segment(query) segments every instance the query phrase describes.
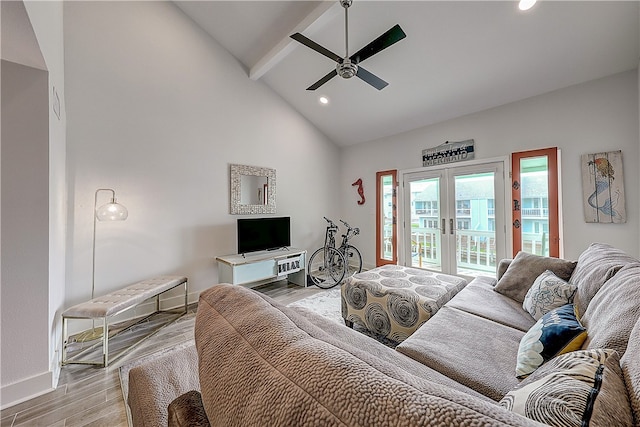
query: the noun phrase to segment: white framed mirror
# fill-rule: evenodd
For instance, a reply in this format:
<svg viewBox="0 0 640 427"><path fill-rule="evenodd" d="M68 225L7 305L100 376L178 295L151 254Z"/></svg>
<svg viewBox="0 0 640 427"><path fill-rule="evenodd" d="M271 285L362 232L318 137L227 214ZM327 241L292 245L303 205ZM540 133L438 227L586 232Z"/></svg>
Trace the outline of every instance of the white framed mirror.
<svg viewBox="0 0 640 427"><path fill-rule="evenodd" d="M230 194L231 198L230 209L230 214L265 214L276 213L276 169L235 164L230 164Z"/></svg>

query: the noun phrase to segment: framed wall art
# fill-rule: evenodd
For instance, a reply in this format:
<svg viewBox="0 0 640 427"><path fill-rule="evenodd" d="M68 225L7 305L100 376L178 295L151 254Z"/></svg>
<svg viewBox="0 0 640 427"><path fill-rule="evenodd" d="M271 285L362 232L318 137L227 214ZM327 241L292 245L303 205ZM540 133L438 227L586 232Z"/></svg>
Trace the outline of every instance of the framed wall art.
<svg viewBox="0 0 640 427"><path fill-rule="evenodd" d="M622 151L612 151L604 153L587 154L581 155L581 162L583 197L584 214L586 223L626 223L626 218L622 155Z"/></svg>

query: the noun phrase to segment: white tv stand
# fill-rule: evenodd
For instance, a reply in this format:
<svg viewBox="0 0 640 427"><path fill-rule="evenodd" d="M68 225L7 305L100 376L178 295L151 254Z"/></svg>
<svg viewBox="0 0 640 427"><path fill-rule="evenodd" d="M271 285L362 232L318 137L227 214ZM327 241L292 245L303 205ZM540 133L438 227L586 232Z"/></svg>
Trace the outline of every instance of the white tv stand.
<svg viewBox="0 0 640 427"><path fill-rule="evenodd" d="M262 284L285 278L290 282L305 287L307 286L306 259L306 250L291 248L267 251L263 251L245 254L236 254L216 257L218 264L218 279L220 283L228 283L236 285L251 284Z"/></svg>

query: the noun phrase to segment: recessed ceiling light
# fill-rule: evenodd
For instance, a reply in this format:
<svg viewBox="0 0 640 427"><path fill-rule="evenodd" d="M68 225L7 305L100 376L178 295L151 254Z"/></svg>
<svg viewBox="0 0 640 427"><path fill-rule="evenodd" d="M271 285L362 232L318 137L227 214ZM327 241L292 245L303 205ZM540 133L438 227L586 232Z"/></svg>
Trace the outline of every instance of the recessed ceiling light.
<svg viewBox="0 0 640 427"><path fill-rule="evenodd" d="M320 104L325 105L327 105L329 103L329 99L325 96L321 96L319 99Z"/></svg>
<svg viewBox="0 0 640 427"><path fill-rule="evenodd" d="M520 10L524 11L528 10L534 6L537 0L520 0L518 6Z"/></svg>

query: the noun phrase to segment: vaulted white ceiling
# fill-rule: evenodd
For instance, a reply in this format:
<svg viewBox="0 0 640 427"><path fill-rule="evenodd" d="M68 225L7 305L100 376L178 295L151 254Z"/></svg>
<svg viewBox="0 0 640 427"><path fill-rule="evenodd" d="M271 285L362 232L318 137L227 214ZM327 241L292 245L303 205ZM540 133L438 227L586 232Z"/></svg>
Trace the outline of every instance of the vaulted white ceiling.
<svg viewBox="0 0 640 427"><path fill-rule="evenodd" d="M348 80L336 77L315 91L304 90L335 67L335 62L288 38L297 31L342 57L345 53L344 11L337 1L178 1L177 5L244 65L248 78L260 79L339 145L348 145L373 140L616 73L636 68L639 60L639 5L637 1L541 1L527 12L519 11L515 1L392 1L355 0L349 11L349 53L355 52L396 24L400 24L408 37L363 62L366 69L388 82L388 86L380 92L356 77ZM329 105L321 105L317 100L322 94L330 99Z"/></svg>

